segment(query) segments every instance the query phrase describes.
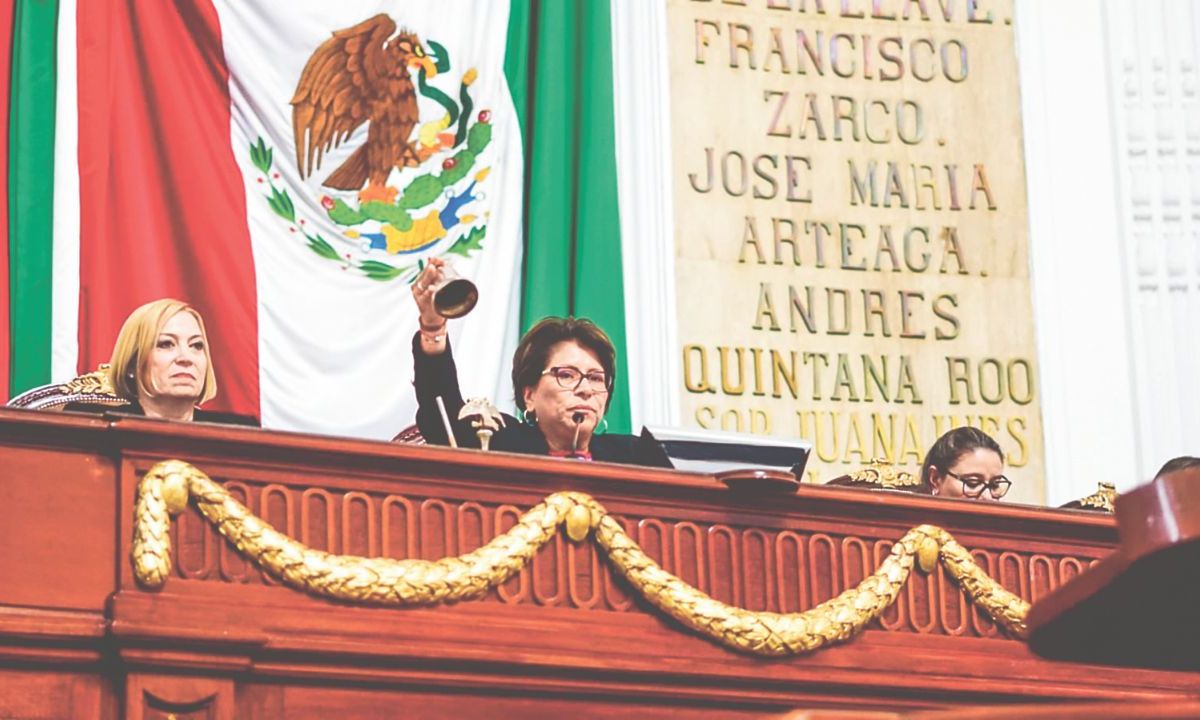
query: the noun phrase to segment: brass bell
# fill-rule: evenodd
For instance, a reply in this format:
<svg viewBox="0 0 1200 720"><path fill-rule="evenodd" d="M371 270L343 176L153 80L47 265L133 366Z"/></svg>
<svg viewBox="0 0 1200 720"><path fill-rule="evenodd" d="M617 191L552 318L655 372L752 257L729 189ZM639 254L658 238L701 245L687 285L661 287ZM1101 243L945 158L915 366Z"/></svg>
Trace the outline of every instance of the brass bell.
<svg viewBox="0 0 1200 720"><path fill-rule="evenodd" d="M474 283L457 272L452 265L448 263L442 266L443 277L433 288L434 307L438 314L447 319L453 319L462 317L469 313L475 306L478 300L478 289Z"/></svg>

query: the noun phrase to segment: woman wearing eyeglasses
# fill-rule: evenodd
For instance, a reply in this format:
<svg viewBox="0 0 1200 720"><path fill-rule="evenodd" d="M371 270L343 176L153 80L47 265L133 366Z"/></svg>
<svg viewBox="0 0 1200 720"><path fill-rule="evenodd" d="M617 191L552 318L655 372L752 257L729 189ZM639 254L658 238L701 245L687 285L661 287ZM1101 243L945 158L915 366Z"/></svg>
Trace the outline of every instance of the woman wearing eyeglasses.
<svg viewBox="0 0 1200 720"><path fill-rule="evenodd" d="M615 374L615 350L606 333L588 319L548 317L535 324L522 338L514 354L512 372L514 398L523 415L523 422L505 415L505 426L491 438L490 449L510 452L632 464L644 464L636 450L637 438L629 435L602 434L607 424L603 417L610 403ZM411 290L420 312L420 329L414 340L414 382L418 401L417 424L427 443L444 445L449 443L436 398L442 398L459 447L480 447L471 423L456 419L463 403L444 319L434 309L433 289L442 278L442 260L433 257Z"/></svg>
<svg viewBox="0 0 1200 720"><path fill-rule="evenodd" d="M977 500L998 501L1005 495L1012 483L1004 474L1004 455L995 440L980 430L969 427L961 427L948 432L936 441L927 454L923 465L921 477L928 487L932 495Z"/></svg>

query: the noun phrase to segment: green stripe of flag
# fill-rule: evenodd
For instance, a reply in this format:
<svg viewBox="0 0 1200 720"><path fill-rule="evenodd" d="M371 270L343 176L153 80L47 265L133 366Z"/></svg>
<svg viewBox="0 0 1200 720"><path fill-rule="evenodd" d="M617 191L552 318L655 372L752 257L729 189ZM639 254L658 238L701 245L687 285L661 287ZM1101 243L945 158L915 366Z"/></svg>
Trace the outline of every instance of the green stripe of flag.
<svg viewBox="0 0 1200 720"><path fill-rule="evenodd" d="M50 381L52 305L51 293L55 107L57 2L53 0L17 0L14 19L10 100L9 160L8 177L11 364L11 388L13 394Z"/></svg>
<svg viewBox="0 0 1200 720"><path fill-rule="evenodd" d="M530 70L530 29L533 17L532 0L512 0L510 7L509 24L506 43L505 74L507 82L521 128L526 129L526 115L528 100L528 78ZM528 134L525 138L527 148Z"/></svg>
<svg viewBox="0 0 1200 720"><path fill-rule="evenodd" d="M617 348L619 379L608 415L611 432L630 432L628 384L620 381L627 373L620 225L618 207L612 75L611 12L609 0L554 0L550 2L512 1L506 74L526 139L526 247L521 327L527 328L546 315L573 315L591 318L607 331Z"/></svg>
<svg viewBox="0 0 1200 720"><path fill-rule="evenodd" d="M577 130L579 75L577 68L580 62L578 55L579 14L576 0L557 0L553 2L535 4L529 59L532 68L526 117L527 213L522 328L526 329L546 315L567 315L572 313L572 270L574 262L576 197L578 182L578 137Z"/></svg>
<svg viewBox="0 0 1200 720"><path fill-rule="evenodd" d="M614 119L610 0L584 0L582 4L579 52L581 57L577 147L579 152L574 280L574 314L592 318L608 332L618 350L618 378L629 378L626 351L625 311ZM625 382L616 391L608 414L613 432L630 432L629 384Z"/></svg>

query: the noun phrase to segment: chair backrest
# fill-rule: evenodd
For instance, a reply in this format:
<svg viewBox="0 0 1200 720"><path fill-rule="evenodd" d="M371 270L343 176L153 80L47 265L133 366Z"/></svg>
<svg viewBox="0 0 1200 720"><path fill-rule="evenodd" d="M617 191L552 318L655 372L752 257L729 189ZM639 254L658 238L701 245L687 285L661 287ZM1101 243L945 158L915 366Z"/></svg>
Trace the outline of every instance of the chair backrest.
<svg viewBox="0 0 1200 720"><path fill-rule="evenodd" d="M1097 491L1090 495L1058 506L1067 509L1078 509L1113 514L1115 509L1115 500L1117 495L1115 485L1111 483L1099 482Z"/></svg>
<svg viewBox="0 0 1200 720"><path fill-rule="evenodd" d="M413 424L400 431L391 441L404 444L424 445L427 444L425 439L416 424Z"/></svg>
<svg viewBox="0 0 1200 720"><path fill-rule="evenodd" d="M129 404L128 400L117 395L110 384L107 371L109 366L102 363L95 371L78 376L64 383L50 384L33 388L9 400L6 406L39 410L60 410L67 405L74 403L119 407Z"/></svg>
<svg viewBox="0 0 1200 720"><path fill-rule="evenodd" d="M832 479L824 484L834 486L855 487L880 490L890 490L920 494L928 494L928 489L924 487L918 477L883 460L876 459L867 466L849 474Z"/></svg>

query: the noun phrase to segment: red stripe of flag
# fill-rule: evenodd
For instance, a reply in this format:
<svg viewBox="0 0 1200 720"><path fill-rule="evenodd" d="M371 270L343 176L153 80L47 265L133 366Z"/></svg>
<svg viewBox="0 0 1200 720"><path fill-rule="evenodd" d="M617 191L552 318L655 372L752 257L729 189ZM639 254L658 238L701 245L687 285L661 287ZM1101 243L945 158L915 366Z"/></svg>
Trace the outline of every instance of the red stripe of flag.
<svg viewBox="0 0 1200 720"><path fill-rule="evenodd" d="M259 382L256 285L242 177L230 147L230 95L217 12L207 0L177 0L173 2L113 2L80 2L78 18L79 158L81 181L80 371L109 359L117 331L127 314L143 302L172 296L194 304L205 318L219 383L219 395L209 408L259 415Z"/></svg>

